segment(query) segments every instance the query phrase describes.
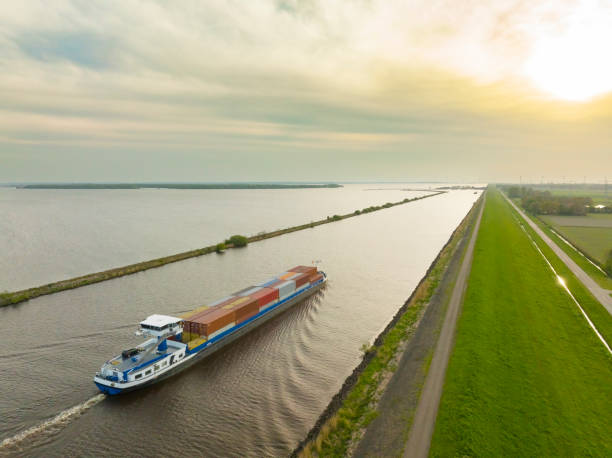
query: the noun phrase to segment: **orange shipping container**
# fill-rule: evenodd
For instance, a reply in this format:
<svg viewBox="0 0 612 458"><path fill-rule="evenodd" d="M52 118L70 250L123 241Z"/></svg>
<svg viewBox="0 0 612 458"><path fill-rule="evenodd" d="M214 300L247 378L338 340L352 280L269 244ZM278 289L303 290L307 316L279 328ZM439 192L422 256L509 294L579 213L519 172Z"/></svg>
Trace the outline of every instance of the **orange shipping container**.
<svg viewBox="0 0 612 458"><path fill-rule="evenodd" d="M223 309L230 308L235 314L235 320L237 324L242 322L258 313L259 311L259 303L257 298L247 296L239 298L243 300L237 300L223 306Z"/></svg>
<svg viewBox="0 0 612 458"><path fill-rule="evenodd" d="M260 308L271 302L279 298L279 294L278 289L274 288L263 288L251 294L250 297L256 299Z"/></svg>
<svg viewBox="0 0 612 458"><path fill-rule="evenodd" d="M209 335L222 328L236 321L236 316L234 310L214 309L200 317L193 319L191 327L192 334L194 331L201 335ZM194 327L197 327L197 331L194 330Z"/></svg>
<svg viewBox="0 0 612 458"><path fill-rule="evenodd" d="M189 317L189 321L193 322L206 315L217 310L218 310L218 306L214 306L216 307L211 307L205 310L199 312Z"/></svg>
<svg viewBox="0 0 612 458"><path fill-rule="evenodd" d="M309 278L309 282L312 283L314 283L318 281L323 278L323 275L320 273L316 273L318 274L313 275Z"/></svg>

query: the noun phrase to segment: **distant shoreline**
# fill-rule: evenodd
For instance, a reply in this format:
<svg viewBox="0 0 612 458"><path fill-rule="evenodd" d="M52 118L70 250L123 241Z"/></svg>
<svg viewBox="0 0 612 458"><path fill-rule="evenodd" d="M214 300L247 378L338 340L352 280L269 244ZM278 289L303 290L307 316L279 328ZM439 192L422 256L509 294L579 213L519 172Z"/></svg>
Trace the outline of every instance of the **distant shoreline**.
<svg viewBox="0 0 612 458"><path fill-rule="evenodd" d="M343 185L332 183L308 184L285 184L263 183L54 183L52 184L35 184L15 185L15 188L22 189L271 189L334 188L339 188Z"/></svg>

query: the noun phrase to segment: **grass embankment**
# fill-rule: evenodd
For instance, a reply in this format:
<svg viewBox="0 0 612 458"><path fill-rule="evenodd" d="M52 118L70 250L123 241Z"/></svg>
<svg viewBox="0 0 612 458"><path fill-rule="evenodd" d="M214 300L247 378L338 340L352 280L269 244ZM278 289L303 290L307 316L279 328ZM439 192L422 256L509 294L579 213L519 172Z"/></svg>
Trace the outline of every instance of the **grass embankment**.
<svg viewBox="0 0 612 458"><path fill-rule="evenodd" d="M612 359L567 294L558 284L551 271L514 218L509 206L497 190L489 192L475 249L473 265L458 327L454 350L450 360L430 452L432 456L575 456L610 455L612 451L609 430L612 419L610 404L612 397Z"/></svg>
<svg viewBox="0 0 612 458"><path fill-rule="evenodd" d="M410 297L370 348L366 349L364 357L361 363L347 380L340 391L332 401L304 442L296 450L293 454L301 457L320 456L344 456L347 452L359 439L363 430L377 416L376 405L384 389L381 385L396 369L397 357L402 346L414 333L415 327L440 281L459 243L471 226L479 206L475 205L455 231L432 264L426 274Z"/></svg>
<svg viewBox="0 0 612 458"><path fill-rule="evenodd" d="M51 283L36 287L18 291L0 293L0 306L4 306L19 303L40 296L104 281L162 266L171 263L216 252L219 253L227 249L237 248L247 244L310 228L377 211L438 195L446 191L441 191L427 195L377 206L372 206L343 215L333 215L321 220L266 233L262 233L246 238L247 243L237 246L231 243L231 238L224 243L217 244L193 250L130 265L111 269L74 278Z"/></svg>
<svg viewBox="0 0 612 458"><path fill-rule="evenodd" d="M590 260L602 267L603 263L598 259L593 258L589 252L585 251L579 243L564 230L568 227L561 228L556 226L551 225L549 221L535 215L530 215L536 224L575 262L595 281L604 288L612 290L612 278L591 264ZM604 242L605 247L609 245L608 252L612 247L612 228L605 228L609 230L609 237ZM558 233L575 247L575 249L565 243L552 229Z"/></svg>

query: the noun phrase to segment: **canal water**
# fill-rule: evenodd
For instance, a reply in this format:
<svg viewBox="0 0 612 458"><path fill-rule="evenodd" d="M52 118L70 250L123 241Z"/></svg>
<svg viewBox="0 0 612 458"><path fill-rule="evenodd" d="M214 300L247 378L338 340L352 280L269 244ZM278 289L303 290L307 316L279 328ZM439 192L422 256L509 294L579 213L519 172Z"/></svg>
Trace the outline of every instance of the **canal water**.
<svg viewBox="0 0 612 458"><path fill-rule="evenodd" d="M337 214L349 213L362 208L429 194L425 191L407 191L414 188L427 189L436 185L377 184L373 185L349 184L340 188L245 190L186 190L164 189L110 190L60 190L0 188L0 291L12 291L151 259L218 243L235 234L250 235L306 223Z"/></svg>
<svg viewBox="0 0 612 458"><path fill-rule="evenodd" d="M454 191L435 197L268 240L222 254L199 257L122 278L48 296L0 310L0 324L4 342L0 352L0 419L0 453L39 456L101 455L108 456L286 456L305 435L359 361L361 344L371 342L405 301L462 218L480 195L470 191ZM307 264L320 259L320 268L328 272L327 288L202 362L162 383L119 397L99 396L92 381L93 374L107 358L141 341L132 334L138 321L153 313L177 314L272 276L296 264ZM354 202L350 208L367 206Z"/></svg>

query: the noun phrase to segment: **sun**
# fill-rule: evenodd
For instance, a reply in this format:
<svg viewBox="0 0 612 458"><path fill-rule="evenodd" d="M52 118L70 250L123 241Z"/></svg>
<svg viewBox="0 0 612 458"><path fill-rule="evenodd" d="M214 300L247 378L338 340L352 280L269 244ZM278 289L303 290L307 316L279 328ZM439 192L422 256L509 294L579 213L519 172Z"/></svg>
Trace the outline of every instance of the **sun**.
<svg viewBox="0 0 612 458"><path fill-rule="evenodd" d="M586 101L612 91L612 60L609 53L612 40L612 27L609 22L612 18L603 11L597 11L592 2L585 2L577 13L571 16L562 32L555 34L549 33L536 38L531 54L524 64L523 73L538 88L556 98L579 102Z"/></svg>

